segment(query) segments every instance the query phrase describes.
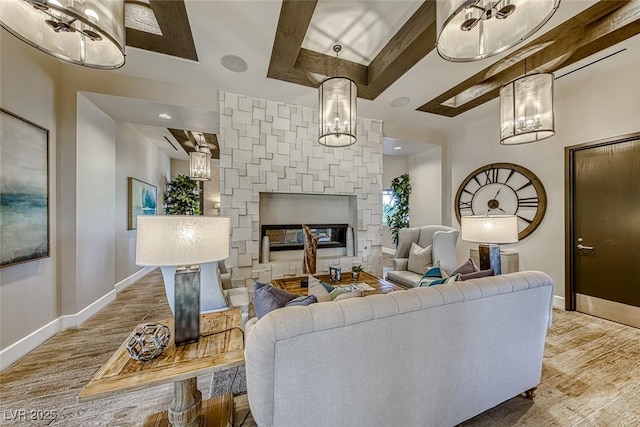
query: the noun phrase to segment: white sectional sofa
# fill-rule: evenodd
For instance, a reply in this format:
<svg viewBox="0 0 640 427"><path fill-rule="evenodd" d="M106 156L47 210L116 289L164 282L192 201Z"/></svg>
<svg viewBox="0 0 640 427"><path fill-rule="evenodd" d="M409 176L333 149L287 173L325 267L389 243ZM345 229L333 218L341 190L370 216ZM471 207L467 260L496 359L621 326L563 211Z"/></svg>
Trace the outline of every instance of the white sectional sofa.
<svg viewBox="0 0 640 427"><path fill-rule="evenodd" d="M540 382L545 337L552 318L553 281L542 272L521 272L425 288L416 288L379 295L279 309L269 313L259 320L250 319L246 328L246 362L248 397L253 416L260 427L274 426L291 427L453 426L537 386Z"/></svg>

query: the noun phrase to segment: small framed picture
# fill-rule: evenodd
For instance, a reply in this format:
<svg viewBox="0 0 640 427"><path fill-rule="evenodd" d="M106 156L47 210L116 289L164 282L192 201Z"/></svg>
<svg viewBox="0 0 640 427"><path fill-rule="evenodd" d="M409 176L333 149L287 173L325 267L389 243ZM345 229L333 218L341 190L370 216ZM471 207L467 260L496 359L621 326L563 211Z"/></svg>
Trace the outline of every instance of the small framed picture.
<svg viewBox="0 0 640 427"><path fill-rule="evenodd" d="M341 280L341 267L329 267L330 281L333 282L340 282Z"/></svg>

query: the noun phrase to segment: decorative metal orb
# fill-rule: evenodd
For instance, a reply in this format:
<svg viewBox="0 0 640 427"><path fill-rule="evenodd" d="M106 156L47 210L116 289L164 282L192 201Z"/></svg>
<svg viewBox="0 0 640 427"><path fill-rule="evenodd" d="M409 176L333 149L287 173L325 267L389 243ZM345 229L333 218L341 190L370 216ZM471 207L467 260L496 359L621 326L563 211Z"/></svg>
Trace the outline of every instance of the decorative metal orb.
<svg viewBox="0 0 640 427"><path fill-rule="evenodd" d="M170 338L170 331L167 326L157 323L145 323L137 326L129 337L126 344L127 349L131 357L136 360L143 361L147 361L155 358L161 354L168 345Z"/></svg>

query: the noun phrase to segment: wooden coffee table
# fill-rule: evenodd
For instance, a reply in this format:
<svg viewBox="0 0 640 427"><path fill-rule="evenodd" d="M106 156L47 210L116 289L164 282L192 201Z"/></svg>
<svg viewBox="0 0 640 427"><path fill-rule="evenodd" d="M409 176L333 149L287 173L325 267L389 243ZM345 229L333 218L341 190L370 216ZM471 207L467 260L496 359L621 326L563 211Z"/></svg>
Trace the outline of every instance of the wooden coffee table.
<svg viewBox="0 0 640 427"><path fill-rule="evenodd" d="M376 289L363 292L364 296L375 294L387 293L392 291L408 289L400 285L392 283L376 277L366 272L360 272L360 279L354 282L366 283ZM294 277L279 279L275 279L271 281L273 286L287 291L293 293L301 295L307 295L308 288L302 288L299 282L307 276L302 277ZM351 272L342 273L340 282L330 282L330 278L329 274L315 274L314 276L326 283L332 285L347 285L353 283Z"/></svg>
<svg viewBox="0 0 640 427"><path fill-rule="evenodd" d="M159 357L145 362L135 360L130 357L126 348L126 340L79 394L79 402L110 396L127 391L141 390L169 382L174 382L174 399L168 411L150 416L145 421L145 426L174 426L227 425L229 413L233 411L233 396L229 394L202 402L201 392L197 388L197 376L243 365L244 361L243 335L240 309L233 309L221 312L200 315L200 330L201 336L198 342L176 347L174 343L173 330L173 319L168 319L158 322L169 326L172 333L168 346Z"/></svg>

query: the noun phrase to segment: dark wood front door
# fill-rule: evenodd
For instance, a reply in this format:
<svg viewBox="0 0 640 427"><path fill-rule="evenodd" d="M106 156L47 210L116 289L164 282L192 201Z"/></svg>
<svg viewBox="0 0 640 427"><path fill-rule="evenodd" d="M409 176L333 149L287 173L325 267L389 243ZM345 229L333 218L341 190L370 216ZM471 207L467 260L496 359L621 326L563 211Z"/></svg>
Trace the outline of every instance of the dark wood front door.
<svg viewBox="0 0 640 427"><path fill-rule="evenodd" d="M576 310L635 326L640 328L640 135L635 134L615 141L606 141L590 145L568 148L570 215L568 247L571 273L570 281Z"/></svg>

